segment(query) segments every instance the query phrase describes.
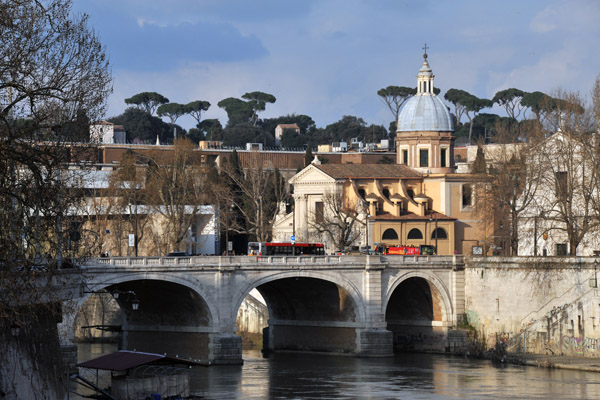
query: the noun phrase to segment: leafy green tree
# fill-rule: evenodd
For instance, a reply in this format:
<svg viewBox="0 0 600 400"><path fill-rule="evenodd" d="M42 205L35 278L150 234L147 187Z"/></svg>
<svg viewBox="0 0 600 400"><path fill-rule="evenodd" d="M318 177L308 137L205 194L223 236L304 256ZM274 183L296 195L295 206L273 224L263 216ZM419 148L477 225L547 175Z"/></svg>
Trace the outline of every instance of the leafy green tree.
<svg viewBox="0 0 600 400"><path fill-rule="evenodd" d="M155 92L141 92L129 98L125 99L125 103L129 105L135 105L140 109L145 111L152 116L161 104L169 103L169 99Z"/></svg>
<svg viewBox="0 0 600 400"><path fill-rule="evenodd" d="M271 147L274 146L275 140L273 135L265 132L258 127L248 122L237 124L231 127L227 127L224 131L223 138L223 144L226 146L243 147L247 143L261 143L265 146Z"/></svg>
<svg viewBox="0 0 600 400"><path fill-rule="evenodd" d="M264 119L261 124L261 128L267 132L274 132L277 125L282 124L292 124L296 123L300 129L300 134L301 136L305 134L311 135L316 129L315 123L311 117L306 115L300 114L287 114L289 115L282 116L275 118Z"/></svg>
<svg viewBox="0 0 600 400"><path fill-rule="evenodd" d="M509 88L496 93L492 100L492 102L499 105L504 107L509 117L516 119L519 117L524 107L521 103L521 101L526 93L519 89L513 88Z"/></svg>
<svg viewBox="0 0 600 400"><path fill-rule="evenodd" d="M471 173L478 174L485 174L487 170L485 156L483 149L481 145L478 145L475 159L471 168Z"/></svg>
<svg viewBox="0 0 600 400"><path fill-rule="evenodd" d="M155 141L157 136L164 142L173 136L171 126L160 119L151 115L144 111L134 107L129 107L120 115L109 119L110 122L123 126L127 134L127 140L130 142L134 141L149 142ZM179 131L185 131L181 128L176 126Z"/></svg>
<svg viewBox="0 0 600 400"><path fill-rule="evenodd" d="M236 125L236 124L249 122L253 116L253 112L252 105L242 100L233 97L229 97L220 101L217 105L221 108L225 110L228 116L228 120L227 127L231 127Z"/></svg>
<svg viewBox="0 0 600 400"><path fill-rule="evenodd" d="M201 117L201 113L208 110L211 105L208 101L197 100L191 102L186 105L186 113L189 114L196 120L197 124L200 124Z"/></svg>
<svg viewBox="0 0 600 400"><path fill-rule="evenodd" d="M187 135L186 137L196 144L200 143L199 142L204 140L205 136L203 131L197 128L191 128L187 131Z"/></svg>
<svg viewBox="0 0 600 400"><path fill-rule="evenodd" d="M252 109L252 113L251 122L255 127L258 123L258 113L265 110L267 103L275 103L276 99L273 95L258 91L246 93L241 97L247 100Z"/></svg>
<svg viewBox="0 0 600 400"><path fill-rule="evenodd" d="M311 164L314 159L314 155L313 155L311 147L307 147L305 154L304 161L304 167L306 167Z"/></svg>
<svg viewBox="0 0 600 400"><path fill-rule="evenodd" d="M491 100L478 98L475 96L469 96L471 97L463 98L462 100L466 110L465 114L469 120L470 125L469 134L469 143L472 139L473 120L478 113L479 113L481 109L493 106Z"/></svg>
<svg viewBox="0 0 600 400"><path fill-rule="evenodd" d="M457 123L461 123L463 114L465 113L466 109L464 105L461 101L461 99L471 96L469 93L463 90L451 88L445 93L444 98L448 101L454 105L455 109L454 113L457 119Z"/></svg>
<svg viewBox="0 0 600 400"><path fill-rule="evenodd" d="M207 119L200 122L197 126L198 129L203 132L204 138L207 140L217 141L223 139L223 127L218 119Z"/></svg>
<svg viewBox="0 0 600 400"><path fill-rule="evenodd" d="M497 135L496 128L499 123L509 126L514 125L512 124L519 125L518 121L509 117L501 117L497 114L481 113L473 118L472 139L474 141L483 140L487 140L496 136ZM462 125L456 128L455 133L455 137L468 136L470 125ZM517 141L517 138L513 139Z"/></svg>
<svg viewBox="0 0 600 400"><path fill-rule="evenodd" d="M157 109L157 115L162 118L162 117L166 117L170 119L171 126L175 124L177 119L188 112L186 106L178 103L167 103L160 105Z"/></svg>
<svg viewBox="0 0 600 400"><path fill-rule="evenodd" d="M350 138L362 137L367 124L362 118L354 116L344 116L338 121L328 125L325 128L323 136L324 141L320 143L329 143L337 141L343 141L350 142Z"/></svg>
<svg viewBox="0 0 600 400"><path fill-rule="evenodd" d="M308 144L308 135L300 133L300 135L292 129L285 129L282 135L280 143L280 147L287 149L295 149L302 148Z"/></svg>
<svg viewBox="0 0 600 400"><path fill-rule="evenodd" d="M388 86L388 87L380 89L377 93L380 98L389 109L392 113L396 122L397 122L400 110L405 102L417 92L416 88L412 88L401 86Z"/></svg>
<svg viewBox="0 0 600 400"><path fill-rule="evenodd" d="M481 99L465 91L457 89L451 89L446 92L444 98L455 106L455 112L459 123L463 114L468 118L470 126L469 131L469 143L472 139L473 120L479 111L484 108L491 107L493 103L491 100L485 99Z"/></svg>

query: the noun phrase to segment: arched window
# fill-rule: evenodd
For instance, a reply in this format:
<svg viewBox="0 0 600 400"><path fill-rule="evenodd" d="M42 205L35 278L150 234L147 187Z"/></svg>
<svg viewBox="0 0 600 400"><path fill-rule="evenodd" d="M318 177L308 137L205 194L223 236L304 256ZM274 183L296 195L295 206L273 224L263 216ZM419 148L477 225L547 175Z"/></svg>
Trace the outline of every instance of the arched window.
<svg viewBox="0 0 600 400"><path fill-rule="evenodd" d="M359 196L364 200L366 195L366 193L364 189L359 189L358 192Z"/></svg>
<svg viewBox="0 0 600 400"><path fill-rule="evenodd" d="M436 228L432 233L431 239L446 239L448 238L447 235L446 231L442 228Z"/></svg>
<svg viewBox="0 0 600 400"><path fill-rule="evenodd" d="M385 231L384 232L382 236L382 240L397 240L398 238L397 232L394 229L390 228Z"/></svg>
<svg viewBox="0 0 600 400"><path fill-rule="evenodd" d="M414 200L414 190L412 189L407 189L407 194L410 198Z"/></svg>
<svg viewBox="0 0 600 400"><path fill-rule="evenodd" d="M415 228L413 228L413 229L409 231L407 238L410 239L423 239L423 237L422 233L419 229Z"/></svg>

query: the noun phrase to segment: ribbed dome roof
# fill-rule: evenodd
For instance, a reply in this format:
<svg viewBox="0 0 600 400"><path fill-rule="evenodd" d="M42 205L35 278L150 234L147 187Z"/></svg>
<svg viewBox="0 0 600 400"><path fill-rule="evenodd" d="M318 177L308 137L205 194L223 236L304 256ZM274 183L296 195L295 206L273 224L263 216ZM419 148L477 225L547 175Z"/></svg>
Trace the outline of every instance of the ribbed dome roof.
<svg viewBox="0 0 600 400"><path fill-rule="evenodd" d="M397 123L397 132L430 131L453 131L453 123L448 109L441 99L435 95L433 86L434 76L427 60L427 55L425 52L423 64L417 76L417 94L408 100L403 107L399 115Z"/></svg>
<svg viewBox="0 0 600 400"><path fill-rule="evenodd" d="M453 123L449 112L445 104L435 95L425 94L414 96L406 102L401 111L398 118L397 132L414 131L454 131Z"/></svg>

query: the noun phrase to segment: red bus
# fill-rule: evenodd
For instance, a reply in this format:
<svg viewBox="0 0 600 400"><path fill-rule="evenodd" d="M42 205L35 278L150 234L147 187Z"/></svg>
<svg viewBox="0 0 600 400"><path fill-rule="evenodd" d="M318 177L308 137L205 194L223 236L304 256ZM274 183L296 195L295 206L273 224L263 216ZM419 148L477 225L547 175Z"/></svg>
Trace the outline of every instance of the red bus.
<svg viewBox="0 0 600 400"><path fill-rule="evenodd" d="M378 250L381 254L396 255L435 255L436 251L435 246L427 245L422 245L418 247L414 246L392 246L388 247L384 246L378 246Z"/></svg>
<svg viewBox="0 0 600 400"><path fill-rule="evenodd" d="M296 243L284 242L280 243L270 242L248 242L248 256L255 256L286 255L325 255L324 244L320 243Z"/></svg>

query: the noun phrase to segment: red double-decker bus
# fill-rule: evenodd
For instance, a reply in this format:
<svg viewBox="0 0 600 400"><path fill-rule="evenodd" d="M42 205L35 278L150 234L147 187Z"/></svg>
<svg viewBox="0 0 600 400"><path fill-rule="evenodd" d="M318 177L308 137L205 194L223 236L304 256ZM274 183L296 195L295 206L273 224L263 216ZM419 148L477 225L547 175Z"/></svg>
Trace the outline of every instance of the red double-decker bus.
<svg viewBox="0 0 600 400"><path fill-rule="evenodd" d="M284 242L280 243L272 242L248 242L248 256L289 255L325 255L324 244L320 243L296 243Z"/></svg>

